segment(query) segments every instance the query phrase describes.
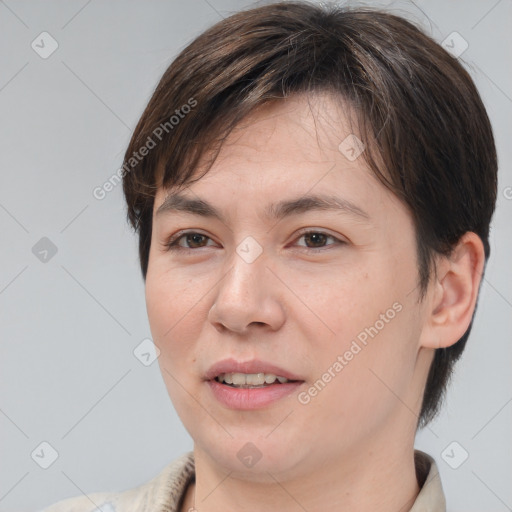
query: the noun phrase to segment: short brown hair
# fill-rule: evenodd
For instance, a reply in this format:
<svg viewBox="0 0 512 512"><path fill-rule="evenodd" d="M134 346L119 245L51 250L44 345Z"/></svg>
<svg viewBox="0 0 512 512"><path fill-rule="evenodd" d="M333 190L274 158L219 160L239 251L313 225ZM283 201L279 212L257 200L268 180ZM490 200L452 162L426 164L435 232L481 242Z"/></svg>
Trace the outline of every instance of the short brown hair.
<svg viewBox="0 0 512 512"><path fill-rule="evenodd" d="M355 111L360 137L367 144L363 157L374 174L409 207L415 224L419 275L418 284L422 299L428 287L435 254L449 255L464 232L474 231L483 241L486 264L490 254L488 236L496 199L497 177L497 157L491 125L478 92L469 74L460 63L437 43L409 21L381 10L318 5L307 2L280 2L239 12L217 23L191 42L177 57L165 72L136 127L124 158L123 186L128 208L128 219L139 236L139 252L142 275L146 277L151 238L154 197L158 186L180 186L194 182L193 175L202 157L211 150L213 155L204 175L211 167L225 138L246 115L263 103L301 93L326 91L347 102ZM426 384L418 426L423 427L437 415L456 361L463 351L473 323L473 318L466 332L453 346L436 350ZM151 140L155 145L141 158L133 156Z"/></svg>

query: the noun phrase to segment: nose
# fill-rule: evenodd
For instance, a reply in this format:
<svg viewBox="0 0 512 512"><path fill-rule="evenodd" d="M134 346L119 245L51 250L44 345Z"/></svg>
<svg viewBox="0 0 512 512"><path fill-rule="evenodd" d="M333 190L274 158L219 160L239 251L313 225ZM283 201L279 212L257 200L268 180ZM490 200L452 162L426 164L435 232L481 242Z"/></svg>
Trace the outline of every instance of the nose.
<svg viewBox="0 0 512 512"><path fill-rule="evenodd" d="M214 295L214 302L208 313L208 319L219 332L231 331L241 335L247 335L254 329L278 330L283 323L285 318L282 300L283 287L280 282L268 268L266 259L262 253L255 261L248 263L235 252L229 269L221 279Z"/></svg>

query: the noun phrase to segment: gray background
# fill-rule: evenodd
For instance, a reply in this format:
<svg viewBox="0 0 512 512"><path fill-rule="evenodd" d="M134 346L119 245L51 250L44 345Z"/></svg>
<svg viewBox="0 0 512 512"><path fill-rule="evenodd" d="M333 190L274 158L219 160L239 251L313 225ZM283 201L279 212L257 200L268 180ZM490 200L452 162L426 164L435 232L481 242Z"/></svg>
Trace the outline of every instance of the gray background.
<svg viewBox="0 0 512 512"><path fill-rule="evenodd" d="M132 352L150 334L135 239L126 222L121 185L99 201L91 193L118 170L131 133L156 83L174 56L197 34L234 10L257 3L230 0L134 1L5 1L0 2L0 118L2 125L0 160L0 321L1 335L0 428L0 511L33 511L61 499L87 492L128 489L149 480L177 456L193 447L172 406L156 363L145 367ZM480 89L495 130L500 166L498 205L492 228L492 250L473 331L439 419L417 435L417 447L433 455L439 465L450 512L499 512L512 510L512 453L511 318L512 305L511 234L512 203L511 146L512 80L511 65L511 0L465 1L378 2L420 24L439 42L456 30L470 44L462 57ZM45 60L30 47L43 30L49 32L60 46ZM42 469L30 455L46 440L59 454L49 469ZM58 248L44 263L31 250L45 236ZM456 469L466 452L470 457Z"/></svg>

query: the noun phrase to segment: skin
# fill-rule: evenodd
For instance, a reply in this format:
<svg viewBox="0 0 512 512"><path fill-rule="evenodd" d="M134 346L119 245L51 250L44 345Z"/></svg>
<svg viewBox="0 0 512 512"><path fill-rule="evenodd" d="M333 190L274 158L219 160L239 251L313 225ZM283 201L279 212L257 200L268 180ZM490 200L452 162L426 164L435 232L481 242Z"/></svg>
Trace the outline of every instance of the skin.
<svg viewBox="0 0 512 512"><path fill-rule="evenodd" d="M153 339L161 352L158 359L167 390L177 412L194 441L196 479L187 492L181 510L216 511L323 511L334 506L336 510L395 512L409 510L419 491L413 459L415 433L425 383L435 348L453 345L465 332L473 314L484 261L483 244L473 232L464 235L451 258L437 258L437 276L431 282L425 299L420 303L413 221L409 210L372 175L361 156L351 163L337 147L350 133L346 109L329 95L296 96L260 107L230 134L210 172L184 190L189 197L206 199L222 211L228 222L177 211L155 215L167 192L160 185L155 197L151 247L146 282L146 303ZM298 391L260 410L234 411L216 401L202 375L216 361L229 357L244 361L254 358L270 361L300 376L305 382ZM370 220L330 211L310 211L277 221L266 220L262 213L267 204L312 193L336 194L353 202L368 213ZM307 405L299 402L298 393L308 389L347 351L358 334L374 324L396 302L403 307ZM245 262L235 249L249 235L259 243L264 252L252 263ZM242 465L236 454L249 441L261 452L261 459L251 468ZM169 236L186 229L206 236L192 239L181 237L182 251L167 251L164 245ZM309 238L297 232L303 227L335 237Z"/></svg>

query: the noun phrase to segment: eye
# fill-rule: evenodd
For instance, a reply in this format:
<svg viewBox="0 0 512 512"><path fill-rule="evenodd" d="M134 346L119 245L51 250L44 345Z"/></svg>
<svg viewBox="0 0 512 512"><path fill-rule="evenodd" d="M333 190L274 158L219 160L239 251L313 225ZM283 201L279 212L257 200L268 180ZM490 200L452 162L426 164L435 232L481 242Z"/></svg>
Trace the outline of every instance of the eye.
<svg viewBox="0 0 512 512"><path fill-rule="evenodd" d="M335 244L328 244L331 245L342 245L346 244L346 242L335 237L334 236L324 232L315 230L308 229L300 232L301 236L297 240L304 238L305 242L313 244L313 247L305 246L307 250L318 251L325 250L326 246L323 244L329 239L335 240Z"/></svg>
<svg viewBox="0 0 512 512"><path fill-rule="evenodd" d="M204 234L192 231L186 232L181 231L168 239L163 245L169 250L192 250L207 246L205 244L210 238ZM325 250L325 244L329 238L336 242L328 245L343 245L347 243L325 232L307 229L300 232L300 236L297 240L304 238L307 244L309 243L313 244L313 248L307 245L303 246L298 245L314 252L317 251ZM182 241L188 245L184 246L180 242Z"/></svg>
<svg viewBox="0 0 512 512"><path fill-rule="evenodd" d="M201 244L206 240L211 239L205 235L197 232L192 231L186 232L181 231L176 234L170 237L163 245L169 250L191 250L195 249L197 245L203 247L205 246ZM190 243L192 247L183 247L179 242L183 239L185 243Z"/></svg>

